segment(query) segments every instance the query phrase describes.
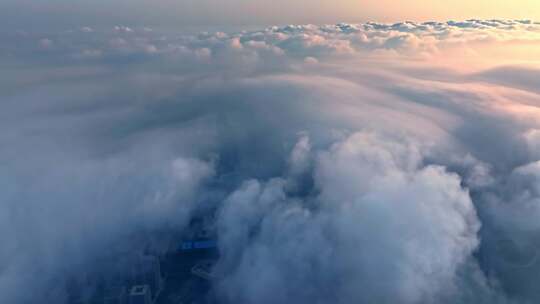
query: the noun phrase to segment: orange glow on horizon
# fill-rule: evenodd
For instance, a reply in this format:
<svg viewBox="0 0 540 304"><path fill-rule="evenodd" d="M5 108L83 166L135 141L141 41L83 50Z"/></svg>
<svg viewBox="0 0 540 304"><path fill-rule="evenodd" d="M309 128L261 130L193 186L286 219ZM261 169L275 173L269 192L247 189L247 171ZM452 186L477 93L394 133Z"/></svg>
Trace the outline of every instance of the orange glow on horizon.
<svg viewBox="0 0 540 304"><path fill-rule="evenodd" d="M486 19L527 19L540 21L540 1L536 0L456 0L452 1L440 0L369 0L362 1L348 0L338 1L335 4L343 15L348 19L355 20L359 14L363 19L377 21L395 22L407 20L414 21L445 20Z"/></svg>

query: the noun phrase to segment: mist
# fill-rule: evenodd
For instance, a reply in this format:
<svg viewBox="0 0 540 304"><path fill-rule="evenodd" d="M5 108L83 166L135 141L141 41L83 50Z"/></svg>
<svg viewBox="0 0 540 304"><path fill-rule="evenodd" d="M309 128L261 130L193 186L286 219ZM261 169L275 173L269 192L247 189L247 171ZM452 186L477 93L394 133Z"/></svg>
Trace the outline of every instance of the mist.
<svg viewBox="0 0 540 304"><path fill-rule="evenodd" d="M540 202L540 120L537 65L533 52L540 38L540 24L525 20L472 20L461 22L445 22L382 24L295 25L237 32L165 33L150 28L119 25L105 29L85 27L64 31L3 33L0 45L0 101L0 303L68 303L66 280L90 272L122 273L125 261L147 251L161 252L161 243L184 233L193 219L212 212L219 252L210 294L222 303L534 303L540 300L539 278Z"/></svg>

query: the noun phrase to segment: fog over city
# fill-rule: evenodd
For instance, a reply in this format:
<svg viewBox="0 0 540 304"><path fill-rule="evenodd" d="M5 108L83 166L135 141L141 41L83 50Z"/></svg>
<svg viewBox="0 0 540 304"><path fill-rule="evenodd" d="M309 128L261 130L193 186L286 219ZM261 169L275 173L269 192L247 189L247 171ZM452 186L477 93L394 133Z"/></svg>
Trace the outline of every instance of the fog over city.
<svg viewBox="0 0 540 304"><path fill-rule="evenodd" d="M0 241L0 303L72 303L72 284L88 284L89 272L104 277L127 275L140 255L166 256L172 243L179 243L195 221L211 232L218 248L208 286L195 303L538 303L540 299L540 66L537 62L540 49L540 23L527 20L481 20L384 23L377 22L275 26L207 32L164 31L144 25L84 26L59 30L11 30L0 33ZM153 303L172 303L158 295Z"/></svg>

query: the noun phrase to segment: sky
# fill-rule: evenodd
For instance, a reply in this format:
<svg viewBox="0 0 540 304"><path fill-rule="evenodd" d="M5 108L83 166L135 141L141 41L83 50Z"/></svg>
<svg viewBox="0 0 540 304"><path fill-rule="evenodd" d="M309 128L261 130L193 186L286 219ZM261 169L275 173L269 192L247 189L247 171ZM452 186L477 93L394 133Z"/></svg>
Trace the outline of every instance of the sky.
<svg viewBox="0 0 540 304"><path fill-rule="evenodd" d="M540 302L540 93L540 22L533 20L537 5L531 2L452 2L453 7L410 1L405 8L389 2L314 2L200 1L21 1L0 1L0 137L0 303L21 304L48 303L68 304L93 298L102 282L108 286L128 281L135 260L149 254L161 256L176 247L194 219L201 219L220 249L208 293L194 295L215 304L283 303L528 304Z"/></svg>
<svg viewBox="0 0 540 304"><path fill-rule="evenodd" d="M282 0L197 0L157 0L153 1L135 0L94 1L78 0L1 0L0 5L0 24L4 28L23 28L64 27L85 25L143 24L151 26L169 27L184 26L223 26L242 25L247 26L280 24L356 22L376 21L383 22L443 20L461 20L473 18L488 19L498 18L513 19L540 19L540 4L533 0L517 0L513 1L495 0L478 0L474 1L460 0L453 1L433 0L323 0L315 2L307 0L286 1Z"/></svg>

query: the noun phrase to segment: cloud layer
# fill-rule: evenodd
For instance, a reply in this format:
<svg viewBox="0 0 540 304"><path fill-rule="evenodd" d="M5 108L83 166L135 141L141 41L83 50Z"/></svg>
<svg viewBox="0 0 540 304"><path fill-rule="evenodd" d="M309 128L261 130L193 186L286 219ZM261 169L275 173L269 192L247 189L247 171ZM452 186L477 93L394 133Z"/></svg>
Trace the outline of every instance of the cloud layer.
<svg viewBox="0 0 540 304"><path fill-rule="evenodd" d="M122 272L99 264L104 259L121 259L142 250L159 250L158 238L180 234L194 215L214 212L221 257L216 266L220 278L212 290L221 303L397 303L533 303L538 301L539 245L540 120L537 65L533 52L540 44L540 24L531 21L471 20L463 22L427 23L313 25L273 27L258 31L179 34L119 25L111 29L83 28L57 33L6 33L0 44L2 110L0 114L0 268L0 303L66 302L65 280L91 271Z"/></svg>

